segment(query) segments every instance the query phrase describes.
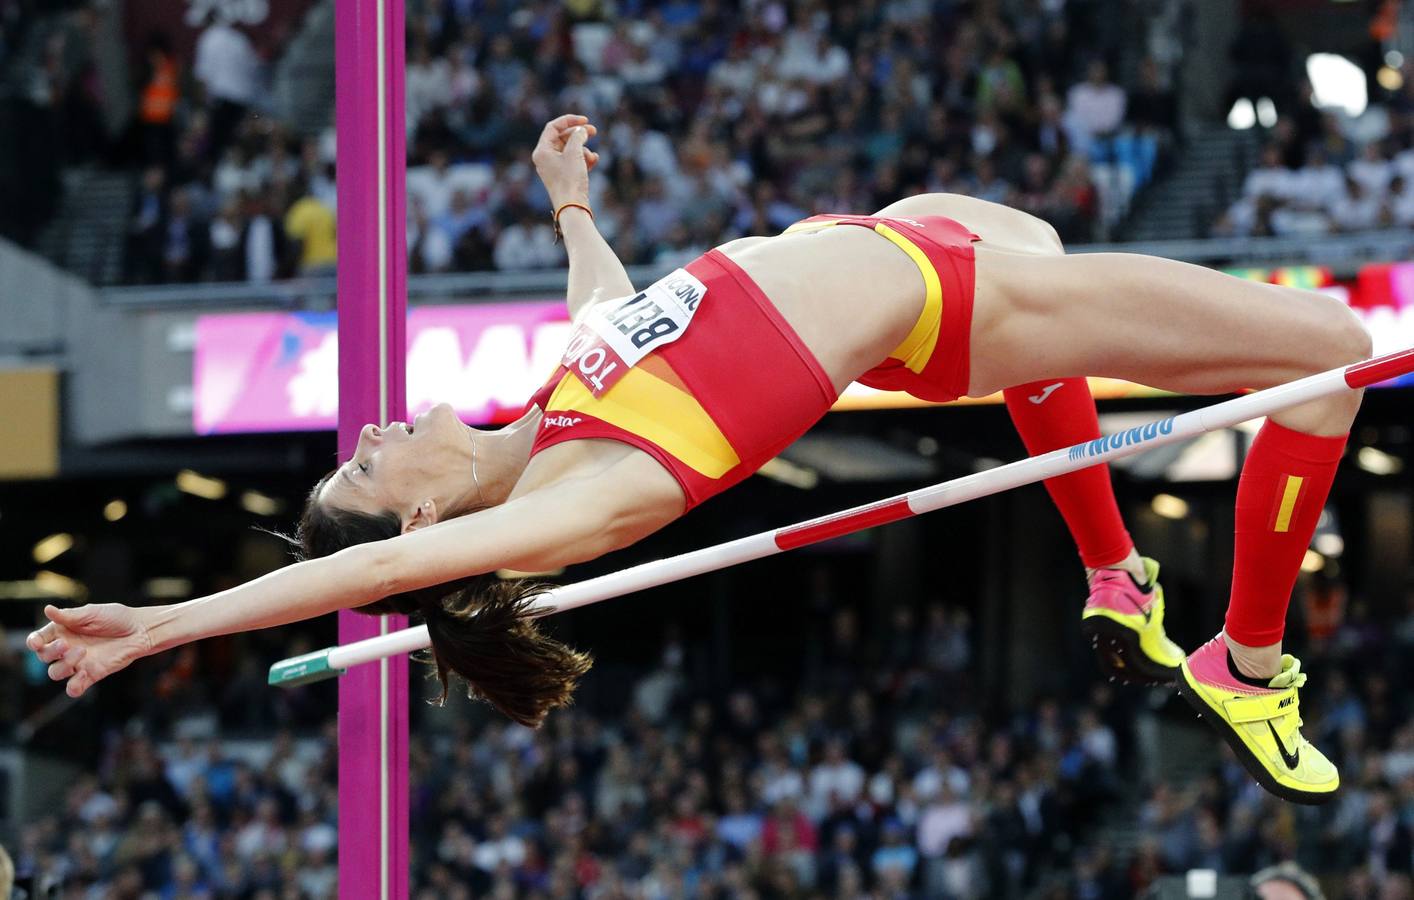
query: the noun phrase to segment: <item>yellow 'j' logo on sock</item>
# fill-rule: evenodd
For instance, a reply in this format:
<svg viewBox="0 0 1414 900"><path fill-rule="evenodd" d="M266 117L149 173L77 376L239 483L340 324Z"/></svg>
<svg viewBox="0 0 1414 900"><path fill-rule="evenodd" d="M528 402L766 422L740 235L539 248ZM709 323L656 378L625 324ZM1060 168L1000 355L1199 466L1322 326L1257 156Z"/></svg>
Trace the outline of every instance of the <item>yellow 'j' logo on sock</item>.
<svg viewBox="0 0 1414 900"><path fill-rule="evenodd" d="M1284 533L1289 530L1290 523L1304 479L1300 476L1287 475L1282 495L1273 527L1274 532Z"/></svg>

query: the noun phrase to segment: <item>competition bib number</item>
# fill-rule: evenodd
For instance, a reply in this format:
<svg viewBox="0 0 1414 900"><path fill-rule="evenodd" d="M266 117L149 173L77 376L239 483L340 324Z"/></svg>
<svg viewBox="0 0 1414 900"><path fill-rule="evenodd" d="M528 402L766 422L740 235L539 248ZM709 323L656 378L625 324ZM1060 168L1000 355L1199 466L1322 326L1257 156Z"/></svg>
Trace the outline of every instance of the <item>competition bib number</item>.
<svg viewBox="0 0 1414 900"><path fill-rule="evenodd" d="M646 355L682 337L706 292L706 288L697 278L682 269L677 269L639 293L627 298L599 303L587 312L573 333L561 362L597 397L601 396Z"/></svg>

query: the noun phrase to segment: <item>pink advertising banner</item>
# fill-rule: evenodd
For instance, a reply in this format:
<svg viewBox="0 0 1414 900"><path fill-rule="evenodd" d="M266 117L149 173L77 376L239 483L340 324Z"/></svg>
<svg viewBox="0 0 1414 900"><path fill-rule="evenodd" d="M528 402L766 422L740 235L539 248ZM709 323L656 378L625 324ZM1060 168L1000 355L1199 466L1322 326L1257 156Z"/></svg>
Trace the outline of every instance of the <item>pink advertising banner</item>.
<svg viewBox="0 0 1414 900"><path fill-rule="evenodd" d="M335 313L244 313L201 316L197 320L194 371L194 429L199 434L324 430L334 428L338 406L338 350ZM451 402L464 420L478 424L512 420L555 369L568 340L570 327L562 300L413 308L408 315L407 399L409 417L439 402Z"/></svg>

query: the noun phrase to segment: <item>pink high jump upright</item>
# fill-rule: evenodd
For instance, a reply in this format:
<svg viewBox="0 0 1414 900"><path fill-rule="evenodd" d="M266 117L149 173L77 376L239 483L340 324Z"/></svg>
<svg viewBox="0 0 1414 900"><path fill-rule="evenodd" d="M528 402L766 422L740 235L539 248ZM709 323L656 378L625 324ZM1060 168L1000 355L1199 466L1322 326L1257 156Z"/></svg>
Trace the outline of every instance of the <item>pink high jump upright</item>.
<svg viewBox="0 0 1414 900"><path fill-rule="evenodd" d="M352 456L362 424L405 418L406 297L404 67L404 0L336 0L336 96L338 227L339 453L341 462ZM409 895L408 816L408 662L394 656L340 681L338 707L339 798L338 845L339 896L403 900ZM386 635L405 626L404 617L367 617L346 610L337 614L340 643Z"/></svg>

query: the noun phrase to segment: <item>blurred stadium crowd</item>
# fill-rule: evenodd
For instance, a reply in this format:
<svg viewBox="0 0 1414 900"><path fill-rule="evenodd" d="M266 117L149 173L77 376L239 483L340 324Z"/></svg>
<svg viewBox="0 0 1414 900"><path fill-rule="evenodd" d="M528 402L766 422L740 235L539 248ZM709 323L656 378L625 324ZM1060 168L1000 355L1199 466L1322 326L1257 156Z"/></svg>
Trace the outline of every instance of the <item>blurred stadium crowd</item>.
<svg viewBox="0 0 1414 900"><path fill-rule="evenodd" d="M1155 17L1152 36L1135 43L1123 19L1093 0L960 3L676 0L666 3L604 2L410 0L408 25L409 247L414 272L563 266L526 153L544 121L563 110L582 111L604 126L595 207L599 224L626 263L674 261L741 234L773 232L815 211L869 211L915 191L947 189L1010 203L1048 218L1069 241L1105 235L1175 138L1177 112L1165 54L1142 55L1175 39ZM269 68L239 28L212 23L186 60L158 37L148 43L135 82L136 124L127 137L130 156L144 169L127 229L126 280L137 283L268 279L328 271L334 257L334 136L305 137L266 114ZM43 65L47 89L74 98L60 131L96 134L82 27L73 28L60 49L66 62ZM94 142L65 140L86 154ZM1145 14L1174 3L1151 0Z"/></svg>
<svg viewBox="0 0 1414 900"><path fill-rule="evenodd" d="M1319 110L1313 102L1310 85L1305 84L1290 114L1281 116L1271 129L1258 166L1247 174L1240 196L1214 226L1215 236L1312 236L1387 228L1414 228L1414 80L1410 78L1390 101L1373 107L1355 130L1333 113Z"/></svg>
<svg viewBox="0 0 1414 900"><path fill-rule="evenodd" d="M760 682L714 693L693 674L692 649L670 636L659 666L643 673L614 709L567 710L536 733L459 707L428 714L412 735L411 760L414 896L428 900L474 896L545 898L956 898L1039 896L1112 900L1140 895L1162 875L1201 866L1240 875L1291 858L1326 878L1333 897L1408 899L1414 843L1414 728L1402 693L1414 649L1414 610L1399 622L1368 622L1358 603L1348 615L1326 622L1298 649L1324 673L1307 707L1307 732L1350 774L1341 795L1329 809L1287 805L1262 792L1230 758L1179 784L1151 778L1160 748L1144 735L1157 695L1097 685L1075 697L1042 699L1014 715L998 716L972 703L973 635L966 613L933 606L917 621L906 607L873 635L849 611L837 611L801 685L776 692ZM290 716L283 693L235 690L222 701L225 741L195 737L170 711L202 707L181 695L215 682L214 672L184 681L179 660L149 672L148 708L110 736L98 772L69 786L62 810L25 826L13 854L19 876L62 897L310 898L333 897L336 785L333 723L299 739L231 740L231 724Z"/></svg>

